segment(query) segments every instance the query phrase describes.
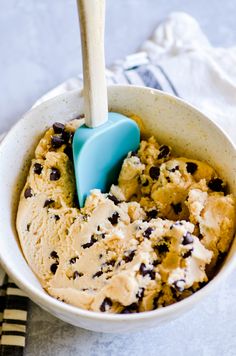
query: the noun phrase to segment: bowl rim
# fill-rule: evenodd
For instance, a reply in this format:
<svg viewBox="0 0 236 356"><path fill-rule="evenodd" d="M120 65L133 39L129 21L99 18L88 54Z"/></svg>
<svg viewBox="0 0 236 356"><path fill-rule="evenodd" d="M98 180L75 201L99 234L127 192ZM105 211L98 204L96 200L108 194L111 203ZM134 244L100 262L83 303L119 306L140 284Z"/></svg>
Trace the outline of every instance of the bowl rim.
<svg viewBox="0 0 236 356"><path fill-rule="evenodd" d="M207 293L209 294L218 284L221 280L226 278L236 266L236 258L233 258L227 265L223 264L222 268L217 273L205 286L188 297L171 305L153 310L139 313L127 314L104 313L87 310L62 302L51 296L44 290L36 290L26 279L26 278L17 271L12 271L8 263L7 258L4 258L4 253L0 251L0 262L3 268L7 273L26 294L30 298L36 303L53 313L54 310L59 313L90 319L105 321L110 321L117 322L158 318L166 317L173 314L174 315L191 306L195 306L197 302L201 300ZM179 103L184 107L201 116L201 120L212 123L215 128L219 132L226 138L232 148L236 153L236 147L232 140L222 127L198 109L193 105L188 103L184 100L171 94L153 88L131 85L109 85L107 90L116 90L121 91L128 90L136 92L142 91L154 95L166 97L172 100ZM61 99L75 95L79 95L80 98L83 91L82 88L63 93L42 103L26 112L11 128L0 143L0 152L7 142L9 135L21 125L23 119L27 119L28 114L32 111L41 108ZM25 259L29 269L30 267Z"/></svg>

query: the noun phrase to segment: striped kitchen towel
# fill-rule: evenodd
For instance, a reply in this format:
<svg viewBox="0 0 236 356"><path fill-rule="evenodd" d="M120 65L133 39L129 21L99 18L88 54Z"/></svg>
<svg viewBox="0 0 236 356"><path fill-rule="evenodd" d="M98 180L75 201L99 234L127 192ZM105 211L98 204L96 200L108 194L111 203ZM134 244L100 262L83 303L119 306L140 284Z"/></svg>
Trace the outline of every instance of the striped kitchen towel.
<svg viewBox="0 0 236 356"><path fill-rule="evenodd" d="M116 62L113 67L107 70L107 84L125 84L145 86L165 91L173 95L182 97L200 109L225 129L235 142L236 136L236 56L236 47L227 49L212 47L194 19L185 13L173 13L157 28L151 40L146 41L142 47L142 51L133 55L127 56L124 60ZM0 268L0 356L19 356L23 354L25 342L28 300L24 293L10 280ZM36 102L35 106L55 96L67 91L82 88L82 76L70 79L45 95Z"/></svg>
<svg viewBox="0 0 236 356"><path fill-rule="evenodd" d="M28 299L24 292L17 287L12 280L9 279L4 272L0 268L0 346L0 356L19 356L23 355L23 350L25 345L26 329L27 316L28 304Z"/></svg>

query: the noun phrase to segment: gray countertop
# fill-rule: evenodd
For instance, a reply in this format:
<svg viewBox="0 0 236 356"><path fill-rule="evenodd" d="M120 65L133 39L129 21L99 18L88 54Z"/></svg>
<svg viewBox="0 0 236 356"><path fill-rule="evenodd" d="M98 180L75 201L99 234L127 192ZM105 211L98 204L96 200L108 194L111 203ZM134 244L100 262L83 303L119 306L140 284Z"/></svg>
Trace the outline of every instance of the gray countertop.
<svg viewBox="0 0 236 356"><path fill-rule="evenodd" d="M0 133L6 130L43 94L66 79L81 72L81 54L75 0L8 0L1 2L0 23L0 113ZM31 302L30 304L26 356L55 355L59 356L72 355L101 356L139 355L182 356L186 355L211 356L220 355L227 356L236 355L236 277L233 273L216 291L193 310L179 319L159 328L123 335L115 335L89 332L69 325L53 317ZM214 46L231 46L236 44L235 12L236 0L191 0L107 0L106 55L108 66L116 59L136 51L144 40L149 37L161 19L173 11L186 11L197 19Z"/></svg>

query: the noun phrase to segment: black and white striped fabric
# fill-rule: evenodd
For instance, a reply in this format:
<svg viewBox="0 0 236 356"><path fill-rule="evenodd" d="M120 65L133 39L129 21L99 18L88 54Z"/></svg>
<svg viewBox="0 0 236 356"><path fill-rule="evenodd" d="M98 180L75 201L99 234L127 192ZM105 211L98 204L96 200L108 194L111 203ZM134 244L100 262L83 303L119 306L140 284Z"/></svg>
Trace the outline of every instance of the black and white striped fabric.
<svg viewBox="0 0 236 356"><path fill-rule="evenodd" d="M24 292L19 289L6 275L0 267L0 356L19 356L23 355L25 343L28 305L28 299ZM107 84L122 84L146 86L156 89L163 90L178 96L178 92L165 71L160 65L155 66L150 63L145 52L141 52L127 57L120 65L115 67L113 70L107 71ZM37 104L63 92L77 89L82 87L82 76L71 79L59 86L39 100Z"/></svg>
<svg viewBox="0 0 236 356"><path fill-rule="evenodd" d="M179 96L178 92L166 71L164 69L160 64L155 65L150 62L146 52L140 52L133 55L127 56L125 60L122 63L121 69L119 66L112 71L107 76L108 84L126 84L144 86L160 90Z"/></svg>
<svg viewBox="0 0 236 356"><path fill-rule="evenodd" d="M24 346L25 346L26 329L27 317L28 303L28 299L24 292L19 289L1 270L0 273L0 356L19 356L23 355Z"/></svg>

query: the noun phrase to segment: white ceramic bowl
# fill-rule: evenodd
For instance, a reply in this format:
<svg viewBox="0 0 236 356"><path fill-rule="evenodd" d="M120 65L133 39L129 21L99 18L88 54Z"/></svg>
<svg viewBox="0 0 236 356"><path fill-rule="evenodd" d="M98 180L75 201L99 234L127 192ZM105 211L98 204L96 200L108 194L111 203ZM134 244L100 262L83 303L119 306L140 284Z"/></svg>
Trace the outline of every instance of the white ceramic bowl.
<svg viewBox="0 0 236 356"><path fill-rule="evenodd" d="M44 130L57 121L66 121L78 117L83 111L83 99L80 91L67 93L46 102L26 114L10 131L0 146L0 229L1 233L0 244L0 260L3 267L16 283L33 301L52 314L69 323L83 328L101 332L120 332L137 330L158 325L177 317L193 307L197 303L223 280L236 264L236 238L224 264L214 279L198 292L186 299L173 305L153 311L138 314L124 315L115 315L91 312L77 308L54 299L45 292L24 259L18 243L15 227L15 216L20 192L23 186L34 150ZM178 99L159 91L145 88L126 86L115 86L109 88L109 106L111 110L126 114L135 113L143 119L148 134L156 136L159 142L169 144L179 154L206 161L213 166L228 183L231 191L236 197L236 149L226 134L209 119L193 107Z"/></svg>

